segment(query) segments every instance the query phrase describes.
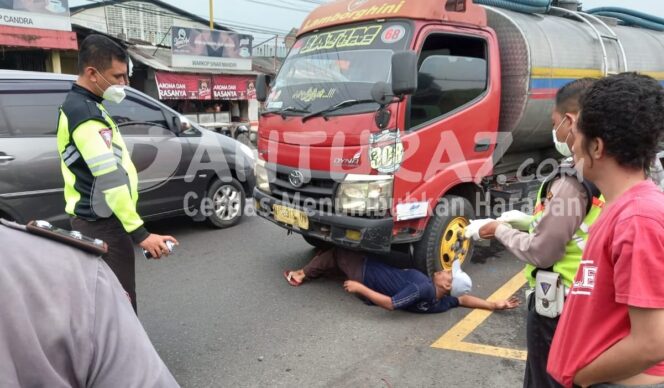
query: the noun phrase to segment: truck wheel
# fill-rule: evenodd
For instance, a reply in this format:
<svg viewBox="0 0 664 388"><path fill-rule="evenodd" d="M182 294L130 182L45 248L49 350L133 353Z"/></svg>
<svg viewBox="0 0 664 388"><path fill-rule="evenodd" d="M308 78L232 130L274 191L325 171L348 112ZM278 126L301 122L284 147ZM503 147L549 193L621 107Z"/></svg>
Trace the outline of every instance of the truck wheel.
<svg viewBox="0 0 664 388"><path fill-rule="evenodd" d="M210 213L206 215L208 224L216 228L226 228L237 224L242 217L245 204L245 194L240 183L233 179L230 181L224 182L220 180L215 180L211 185L207 193L206 202L210 203L212 208Z"/></svg>
<svg viewBox="0 0 664 388"><path fill-rule="evenodd" d="M472 256L473 245L470 239L466 239L463 235L463 229L468 225L470 220L475 218L471 203L465 198L450 195L444 197L437 207L425 230L421 240L414 245L414 259L418 269L431 276L435 272L443 269L447 270L451 269L454 260L459 260L462 264Z"/></svg>
<svg viewBox="0 0 664 388"><path fill-rule="evenodd" d="M323 240L313 237L302 235L303 239L309 244L317 248L325 249L329 248L333 245Z"/></svg>

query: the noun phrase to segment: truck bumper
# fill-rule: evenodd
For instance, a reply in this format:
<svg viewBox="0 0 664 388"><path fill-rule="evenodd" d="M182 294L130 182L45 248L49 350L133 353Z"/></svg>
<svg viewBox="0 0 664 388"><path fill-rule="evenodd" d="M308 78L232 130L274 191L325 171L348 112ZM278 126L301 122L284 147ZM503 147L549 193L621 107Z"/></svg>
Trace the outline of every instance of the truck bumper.
<svg viewBox="0 0 664 388"><path fill-rule="evenodd" d="M361 218L326 212L307 210L282 201L255 188L254 193L255 206L258 215L288 230L329 242L338 246L378 253L389 253L392 241L393 218ZM309 227L307 231L279 221L274 218L273 205L279 205L305 212L308 216Z"/></svg>

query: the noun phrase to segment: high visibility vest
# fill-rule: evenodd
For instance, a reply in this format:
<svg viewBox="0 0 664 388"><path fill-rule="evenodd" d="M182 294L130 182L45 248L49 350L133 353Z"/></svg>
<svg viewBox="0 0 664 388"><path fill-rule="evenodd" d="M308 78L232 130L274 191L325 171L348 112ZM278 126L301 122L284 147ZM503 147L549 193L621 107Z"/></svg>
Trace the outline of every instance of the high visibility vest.
<svg viewBox="0 0 664 388"><path fill-rule="evenodd" d="M569 288L573 282L582 257L582 254L588 239L589 228L598 218L604 205L604 199L601 195L597 197L586 186L587 196L591 202L591 205L583 221L571 239L565 247L565 252L562 258L553 265L552 271L560 274L564 285ZM544 201L548 193L548 188L553 180L559 177L559 172L541 185L537 195L536 204L529 230L532 234L541 220L545 210ZM531 288L535 286L534 270L538 268L530 264L526 264L524 271L526 277Z"/></svg>
<svg viewBox="0 0 664 388"><path fill-rule="evenodd" d="M75 84L60 109L58 122L57 139L58 150L61 158L61 169L64 180L65 212L89 220L94 220L116 216L122 224L126 232L131 233L134 240L139 242L148 235L142 226L143 222L136 210L138 195L138 179L137 172L130 158L129 152L115 123L102 104L102 98Z"/></svg>

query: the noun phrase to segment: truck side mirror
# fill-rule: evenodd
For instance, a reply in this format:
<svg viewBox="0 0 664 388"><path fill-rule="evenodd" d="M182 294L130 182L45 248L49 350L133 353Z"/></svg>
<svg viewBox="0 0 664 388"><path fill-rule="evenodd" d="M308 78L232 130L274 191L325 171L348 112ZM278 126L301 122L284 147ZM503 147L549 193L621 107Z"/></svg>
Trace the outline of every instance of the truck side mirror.
<svg viewBox="0 0 664 388"><path fill-rule="evenodd" d="M256 81L256 97L259 102L265 102L267 98L269 80L267 75L263 74L258 74Z"/></svg>
<svg viewBox="0 0 664 388"><path fill-rule="evenodd" d="M413 94L417 89L417 64L418 62L417 53L413 51L404 51L394 53L392 57L392 91L395 96L401 96Z"/></svg>

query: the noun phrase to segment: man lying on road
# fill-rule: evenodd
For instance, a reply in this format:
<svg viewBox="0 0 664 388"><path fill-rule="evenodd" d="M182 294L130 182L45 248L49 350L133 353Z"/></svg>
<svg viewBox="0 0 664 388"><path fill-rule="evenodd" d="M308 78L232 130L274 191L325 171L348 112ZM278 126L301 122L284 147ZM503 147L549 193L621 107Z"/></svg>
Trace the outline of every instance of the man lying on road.
<svg viewBox="0 0 664 388"><path fill-rule="evenodd" d="M293 271L287 270L282 273L290 285L296 287L302 284L305 280L312 279L335 272L341 271L347 279L344 283L344 289L350 293L357 294L372 303L388 310L397 309L420 313L439 313L460 306L490 310L513 309L519 305L519 300L515 297L505 300L492 302L466 294L473 287L470 277L461 270L459 262L455 260L452 271L437 271L431 279L416 269L398 269L366 257L364 254L335 247L318 253L303 269Z"/></svg>

